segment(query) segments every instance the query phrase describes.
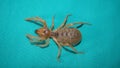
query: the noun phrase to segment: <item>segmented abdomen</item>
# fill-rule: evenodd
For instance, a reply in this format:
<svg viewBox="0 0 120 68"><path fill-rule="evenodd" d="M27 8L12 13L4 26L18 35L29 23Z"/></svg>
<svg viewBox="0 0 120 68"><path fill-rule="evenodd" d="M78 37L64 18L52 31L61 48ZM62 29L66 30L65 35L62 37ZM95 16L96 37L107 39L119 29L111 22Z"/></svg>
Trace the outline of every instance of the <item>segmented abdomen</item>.
<svg viewBox="0 0 120 68"><path fill-rule="evenodd" d="M63 45L74 45L80 42L81 40L81 35L80 31L74 28L62 28L64 29L57 30L56 34L57 32L57 34L56 38L58 42L62 44Z"/></svg>

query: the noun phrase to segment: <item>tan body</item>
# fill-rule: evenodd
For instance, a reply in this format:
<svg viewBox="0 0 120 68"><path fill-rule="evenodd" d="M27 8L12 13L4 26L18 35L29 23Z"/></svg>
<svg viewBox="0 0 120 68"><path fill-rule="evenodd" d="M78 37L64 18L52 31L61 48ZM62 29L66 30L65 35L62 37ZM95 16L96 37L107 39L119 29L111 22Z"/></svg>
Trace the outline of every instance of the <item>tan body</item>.
<svg viewBox="0 0 120 68"><path fill-rule="evenodd" d="M81 22L77 22L69 24L66 25L67 20L68 16L69 16L71 15L67 15L62 25L55 30L53 30L54 26L54 16L52 20L52 25L50 29L48 29L46 22L46 21L41 18L37 17L33 18L28 18L25 20L30 21L41 22L43 24L43 28L41 28L35 31L36 33L37 35L38 33L38 37L30 35L31 34L27 34L28 39L32 42L30 43L34 43L38 42L37 43L45 41L45 44L34 44L41 47L45 47L48 46L49 42L49 38L51 38L57 43L58 47L58 52L57 59L59 60L61 52L62 45L63 46L70 46L68 47L72 48L73 52L76 53L81 53L83 52L78 52L74 47L74 45L78 44L81 40L82 38L80 31L75 28L71 28L71 26L78 24L83 24L81 25L86 24L90 25L91 24Z"/></svg>
<svg viewBox="0 0 120 68"><path fill-rule="evenodd" d="M53 35L54 38L56 38L57 41L63 46L75 45L80 42L82 37L81 37L81 34L80 31L74 28L63 28L63 29L58 30L54 32L55 33L55 35ZM52 36L52 35L51 36Z"/></svg>

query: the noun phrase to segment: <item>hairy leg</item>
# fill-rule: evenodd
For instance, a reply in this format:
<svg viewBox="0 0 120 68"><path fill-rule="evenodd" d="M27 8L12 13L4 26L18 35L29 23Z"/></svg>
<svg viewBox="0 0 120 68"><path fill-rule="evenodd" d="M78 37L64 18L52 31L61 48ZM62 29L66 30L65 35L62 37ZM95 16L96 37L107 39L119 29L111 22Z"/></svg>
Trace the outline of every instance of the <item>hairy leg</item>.
<svg viewBox="0 0 120 68"><path fill-rule="evenodd" d="M54 17L53 15L52 22L52 26L50 28L51 32L54 28Z"/></svg>
<svg viewBox="0 0 120 68"><path fill-rule="evenodd" d="M70 47L76 54L83 54L83 52L78 52L71 44Z"/></svg>
<svg viewBox="0 0 120 68"><path fill-rule="evenodd" d="M45 44L35 44L38 46L44 48L42 47L47 47L49 45L49 41L50 41L48 38L46 41L45 39Z"/></svg>
<svg viewBox="0 0 120 68"><path fill-rule="evenodd" d="M30 41L31 43L34 42L32 43L37 42L44 41L40 39L40 37L30 35L32 34L27 34L26 36Z"/></svg>
<svg viewBox="0 0 120 68"><path fill-rule="evenodd" d="M48 46L49 42L49 39L45 40L41 40L40 37L29 35L31 34L27 34L27 38L29 39L31 43L33 43L38 46L43 47L44 47ZM42 42L45 41L45 43L43 44L36 44Z"/></svg>
<svg viewBox="0 0 120 68"><path fill-rule="evenodd" d="M45 28L46 26L47 28L46 21L39 17L35 17L33 18L27 18L26 21L30 21L41 22Z"/></svg>
<svg viewBox="0 0 120 68"><path fill-rule="evenodd" d="M91 24L82 22L76 22L74 23L73 23L65 25L64 29L65 28L68 28L75 25L79 24L83 25L82 24L92 25Z"/></svg>
<svg viewBox="0 0 120 68"><path fill-rule="evenodd" d="M59 44L55 38L52 39L57 43L58 47L58 49L57 60L60 61L60 57L62 49L62 45L61 47L60 42Z"/></svg>
<svg viewBox="0 0 120 68"><path fill-rule="evenodd" d="M57 28L57 30L63 28L65 25L69 16L71 16L71 14L68 14L61 25Z"/></svg>

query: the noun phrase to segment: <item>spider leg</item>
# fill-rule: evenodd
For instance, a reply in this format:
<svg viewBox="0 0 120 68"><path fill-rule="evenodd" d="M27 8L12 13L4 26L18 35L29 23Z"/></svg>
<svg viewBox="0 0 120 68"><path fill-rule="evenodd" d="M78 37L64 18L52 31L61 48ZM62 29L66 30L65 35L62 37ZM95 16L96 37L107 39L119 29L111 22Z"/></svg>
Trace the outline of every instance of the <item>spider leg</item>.
<svg viewBox="0 0 120 68"><path fill-rule="evenodd" d="M85 52L78 52L71 44L70 47L74 52L74 53L79 54L83 54Z"/></svg>
<svg viewBox="0 0 120 68"><path fill-rule="evenodd" d="M54 28L54 17L53 15L52 22L52 26L50 28L51 32Z"/></svg>
<svg viewBox="0 0 120 68"><path fill-rule="evenodd" d="M49 42L49 39L45 40L41 40L40 37L29 35L31 34L27 34L27 38L29 39L31 43L33 43L38 46L43 47L44 47L48 46ZM34 43L39 43L43 41L45 41L45 44L36 44Z"/></svg>
<svg viewBox="0 0 120 68"><path fill-rule="evenodd" d="M57 28L57 30L63 28L65 25L69 16L71 16L71 14L68 14L61 25Z"/></svg>
<svg viewBox="0 0 120 68"><path fill-rule="evenodd" d="M58 49L57 60L60 61L61 51L62 51L62 47L58 41L54 38L53 39L57 44L58 45Z"/></svg>
<svg viewBox="0 0 120 68"><path fill-rule="evenodd" d="M33 18L27 18L26 21L30 21L41 22L45 28L46 26L47 28L46 21L39 17L35 17Z"/></svg>
<svg viewBox="0 0 120 68"><path fill-rule="evenodd" d="M41 44L37 45L36 43L36 45L43 48L43 47L47 47L49 43L50 40L48 38L46 41L45 39L45 44Z"/></svg>
<svg viewBox="0 0 120 68"><path fill-rule="evenodd" d="M32 34L27 34L26 36L30 41L31 43L43 41L43 40L40 39L40 37L34 36L30 35Z"/></svg>
<svg viewBox="0 0 120 68"><path fill-rule="evenodd" d="M77 24L79 24L83 25L84 24L90 25L92 24L81 22L76 22L74 23L73 23L65 25L64 29L65 28L68 28Z"/></svg>

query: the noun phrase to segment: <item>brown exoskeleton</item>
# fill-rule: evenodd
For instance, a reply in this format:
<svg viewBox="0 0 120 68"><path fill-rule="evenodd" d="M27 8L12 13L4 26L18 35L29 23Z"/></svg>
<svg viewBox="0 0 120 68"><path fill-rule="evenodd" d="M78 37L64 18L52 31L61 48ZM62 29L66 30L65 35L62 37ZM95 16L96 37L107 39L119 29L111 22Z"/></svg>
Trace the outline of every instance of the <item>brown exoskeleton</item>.
<svg viewBox="0 0 120 68"><path fill-rule="evenodd" d="M48 29L46 22L46 21L39 17L32 18L28 18L25 20L30 21L39 22L40 25L42 22L43 26L43 27L39 29L38 29L35 31L38 36L33 36L29 34L27 34L27 36L31 43L37 42L38 43L44 41L46 42L43 44L38 44L40 45L36 44L36 45L41 47L45 47L48 46L49 42L49 38L51 38L57 43L58 47L58 52L57 59L59 60L61 52L61 48L64 46L70 46L68 47L72 48L73 52L76 53L81 53L83 52L78 52L74 47L74 45L78 44L81 40L82 38L80 31L75 28L69 28L72 26L78 24L88 24L89 26L89 23L77 22L69 24L66 25L66 24L68 17L69 15L70 17L70 14L66 16L65 20L64 20L62 25L55 30L53 30L54 26L54 16L52 19L52 25L50 29Z"/></svg>

